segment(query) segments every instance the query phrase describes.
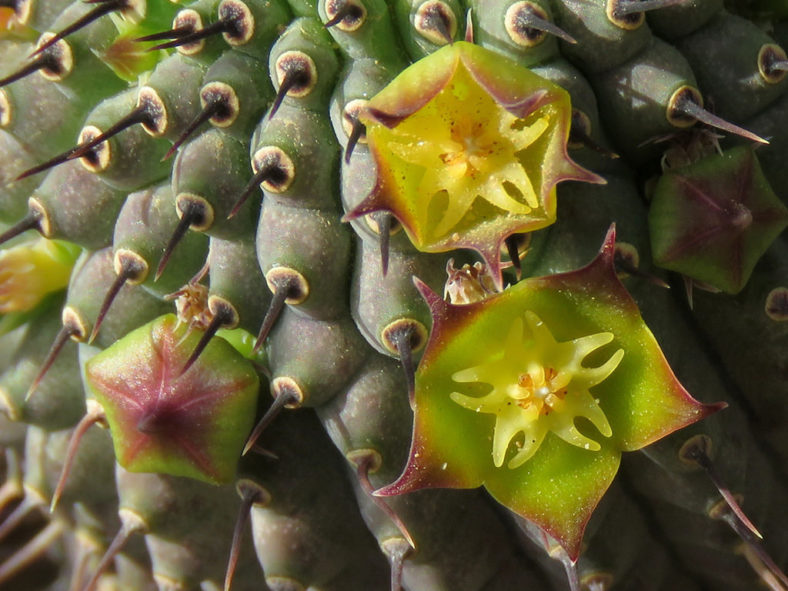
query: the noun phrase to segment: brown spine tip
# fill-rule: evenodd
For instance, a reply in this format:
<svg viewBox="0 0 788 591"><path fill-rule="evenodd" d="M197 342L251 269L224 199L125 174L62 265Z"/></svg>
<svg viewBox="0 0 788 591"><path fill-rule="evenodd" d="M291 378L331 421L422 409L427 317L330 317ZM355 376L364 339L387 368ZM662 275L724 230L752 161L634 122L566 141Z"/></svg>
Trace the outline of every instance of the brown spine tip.
<svg viewBox="0 0 788 591"><path fill-rule="evenodd" d="M285 408L296 408L302 404L304 400L304 394L300 387L292 378L286 377L280 377L273 380L271 387L272 393L275 397L273 402L256 425L249 437L241 455L246 455L255 445L260 436L267 427L278 415Z"/></svg>
<svg viewBox="0 0 788 591"><path fill-rule="evenodd" d="M158 280L164 272L174 250L191 227L200 230L209 228L212 224L212 209L207 202L198 198L191 198L185 193L176 200L176 209L180 219L165 248L156 270L154 280Z"/></svg>
<svg viewBox="0 0 788 591"><path fill-rule="evenodd" d="M87 342L91 344L95 339L106 316L112 304L125 284L129 282L139 285L148 275L148 264L139 254L122 248L116 252L114 258L116 277L107 292L97 316Z"/></svg>
<svg viewBox="0 0 788 591"><path fill-rule="evenodd" d="M72 150L73 154L69 159L84 157L90 150L128 128L136 124L148 121L149 116L144 106L137 106L130 112L119 120L107 130L96 135L88 134L92 136L86 141L82 142ZM88 129L98 129L88 125Z"/></svg>
<svg viewBox="0 0 788 591"><path fill-rule="evenodd" d="M69 440L62 468L54 491L52 495L50 506L50 512L54 512L60 499L82 438L90 427L95 424L105 420L106 416L103 408L99 403L94 400L88 399L86 402L87 412L78 423L74 429Z"/></svg>
<svg viewBox="0 0 788 591"><path fill-rule="evenodd" d="M140 37L134 39L135 42L144 42L166 40L179 39L194 32L193 27L187 26L180 26L164 31Z"/></svg>
<svg viewBox="0 0 788 591"><path fill-rule="evenodd" d="M285 51L277 58L275 66L279 85L276 96L269 112L268 118L271 119L277 112L286 96L301 98L308 96L317 83L317 68L311 57L300 51Z"/></svg>
<svg viewBox="0 0 788 591"><path fill-rule="evenodd" d="M534 2L524 1L514 3L507 9L504 19L505 30L512 42L521 47L530 48L540 44L545 38L547 34L551 34L571 44L576 44L576 40L562 29L549 20L549 16L543 8Z"/></svg>
<svg viewBox="0 0 788 591"><path fill-rule="evenodd" d="M414 19L414 28L416 32L432 44L440 46L452 43L457 30L457 18L450 6L439 0L429 0L418 7Z"/></svg>
<svg viewBox="0 0 788 591"><path fill-rule="evenodd" d="M208 326L181 370L180 375L185 374L197 360L212 339L221 328L233 328L237 326L239 322L239 316L234 306L222 298L215 296L210 296L208 302L209 308L213 316Z"/></svg>
<svg viewBox="0 0 788 591"><path fill-rule="evenodd" d="M266 273L266 282L273 295L256 340L253 351L257 351L262 346L276 321L280 315L286 303L290 305L297 305L303 302L309 295L309 284L305 277L296 270L285 267L275 267Z"/></svg>
<svg viewBox="0 0 788 591"><path fill-rule="evenodd" d="M335 27L339 30L349 33L357 30L365 23L367 16L367 11L363 4L355 0L328 0L325 5L326 15L328 19L324 24L325 28Z"/></svg>
<svg viewBox="0 0 788 591"><path fill-rule="evenodd" d="M201 29L193 31L167 42L148 48L147 51L153 51L174 48L198 42L212 36L224 33L229 29L230 25L225 21L219 20L210 25Z"/></svg>
<svg viewBox="0 0 788 591"><path fill-rule="evenodd" d="M349 164L351 157L356 145L366 133L366 127L358 118L353 121L351 132L349 136L344 158L346 164Z"/></svg>
<svg viewBox="0 0 788 591"><path fill-rule="evenodd" d="M270 494L263 487L252 481L247 479L242 479L237 483L236 487L241 499L238 516L234 527L229 558L224 581L224 591L230 591L232 581L237 564L240 555L241 543L244 531L249 520L251 509L253 505L264 505L270 502Z"/></svg>
<svg viewBox="0 0 788 591"><path fill-rule="evenodd" d="M358 479L361 486L364 491L373 501L389 518L395 525L409 545L410 549L415 550L416 546L412 537L404 523L383 497L372 495L375 489L369 479L369 475L376 472L380 467L382 463L382 459L380 455L376 450L370 449L361 449L359 450L354 450L346 454L347 459L355 466Z"/></svg>
<svg viewBox="0 0 788 591"><path fill-rule="evenodd" d="M426 344L427 338L427 330L422 323L414 319L402 318L390 323L381 330L380 341L388 351L399 357L407 382L409 399L412 408L415 404L415 370L412 355Z"/></svg>
<svg viewBox="0 0 788 591"><path fill-rule="evenodd" d="M295 166L288 154L276 146L264 146L255 152L252 163L255 174L247 184L228 215L228 219L234 217L249 197L261 186L268 191L275 193L282 193L288 190L295 178Z"/></svg>
<svg viewBox="0 0 788 591"><path fill-rule="evenodd" d="M37 230L41 233L41 223L43 216L41 212L36 209L31 208L26 215L22 219L0 235L0 245L12 239L29 230Z"/></svg>
<svg viewBox="0 0 788 591"><path fill-rule="evenodd" d="M138 532L142 532L146 530L147 526L139 516L126 509L121 508L119 511L122 525L99 562L93 575L82 591L93 591L102 575L110 565L115 556L121 551L132 535Z"/></svg>
<svg viewBox="0 0 788 591"><path fill-rule="evenodd" d="M81 342L85 341L88 335L88 326L79 311L67 304L63 309L62 314L62 327L56 336L39 372L33 381L26 395L26 402L30 398L55 361L69 339Z"/></svg>
<svg viewBox="0 0 788 591"><path fill-rule="evenodd" d="M58 41L79 30L90 24L101 17L112 12L127 8L126 0L102 0L96 7L60 31L54 34L48 39L37 47L33 55L38 55L53 45Z"/></svg>
<svg viewBox="0 0 788 591"><path fill-rule="evenodd" d="M688 127L699 121L705 124L759 143L768 144L767 140L747 130L721 118L704 109L702 105L702 98L698 90L690 86L682 86L673 93L668 102L666 117L671 124L677 127Z"/></svg>
<svg viewBox="0 0 788 591"><path fill-rule="evenodd" d="M187 126L181 134L176 140L162 159L164 161L172 157L181 145L201 126L209 120L222 109L222 104L219 100L205 104L202 110Z"/></svg>

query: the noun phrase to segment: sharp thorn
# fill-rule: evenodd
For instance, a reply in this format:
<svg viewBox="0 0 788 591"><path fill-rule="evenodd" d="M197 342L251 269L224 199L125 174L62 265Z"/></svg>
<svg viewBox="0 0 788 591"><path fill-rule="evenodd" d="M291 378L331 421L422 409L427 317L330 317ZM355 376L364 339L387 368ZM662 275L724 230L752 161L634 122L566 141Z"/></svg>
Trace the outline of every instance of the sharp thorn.
<svg viewBox="0 0 788 591"><path fill-rule="evenodd" d="M147 51L153 51L174 48L196 42L209 37L213 35L220 34L228 30L228 21L219 20L213 24L170 41L148 48Z"/></svg>
<svg viewBox="0 0 788 591"><path fill-rule="evenodd" d="M386 277L388 269L390 244L390 234L392 222L392 214L388 212L381 212L377 217L377 222L379 230L379 240L380 238L379 248L381 260L382 277Z"/></svg>
<svg viewBox="0 0 788 591"><path fill-rule="evenodd" d="M133 270L124 267L121 273L117 275L107 292L101 306L87 341L88 344L92 344L98 333L105 317L115 299L132 274Z"/></svg>
<svg viewBox="0 0 788 591"><path fill-rule="evenodd" d="M41 214L35 210L30 210L22 219L0 235L0 245L29 230L40 230L39 225L42 218Z"/></svg>
<svg viewBox="0 0 788 591"><path fill-rule="evenodd" d="M400 518L387 502L384 498L373 495L375 489L369 479L369 475L374 459L370 453L353 459L356 466L356 473L362 488L378 507L382 511L388 516L414 551L416 548L415 543L407 528Z"/></svg>
<svg viewBox="0 0 788 591"><path fill-rule="evenodd" d="M616 16L620 18L631 14L649 11L677 5L685 4L687 0L629 0L620 2L615 11Z"/></svg>
<svg viewBox="0 0 788 591"><path fill-rule="evenodd" d="M43 54L38 56L32 61L15 72L4 78L0 79L0 88L23 78L43 68L47 67L47 61L50 59L48 55Z"/></svg>
<svg viewBox="0 0 788 591"><path fill-rule="evenodd" d="M616 270L627 274L633 276L641 278L658 287L666 289L670 289L670 285L665 281L657 276L643 271L636 267L631 263L621 257L615 257L614 261Z"/></svg>
<svg viewBox="0 0 788 591"><path fill-rule="evenodd" d="M288 404L296 404L300 401L297 395L288 389L276 397L273 402L256 425L249 437L241 455L246 455L255 445L260 436L267 427Z"/></svg>
<svg viewBox="0 0 788 591"><path fill-rule="evenodd" d="M193 208L188 208L182 214L181 218L165 248L156 270L154 280L158 280L164 271L174 250L186 233L191 225L195 220L197 214Z"/></svg>
<svg viewBox="0 0 788 591"><path fill-rule="evenodd" d="M769 142L756 134L723 119L713 114L691 100L683 100L677 106L679 111L688 116L692 117L705 124L759 143L768 144Z"/></svg>
<svg viewBox="0 0 788 591"><path fill-rule="evenodd" d="M772 579L775 585L768 585L771 589L783 591L788 589L788 577L774 561L758 539L753 539L749 534L748 530L744 529L738 521L733 515L729 514L722 517L734 530L739 535L743 542L745 551L744 552L745 556L752 567L765 583L768 579Z"/></svg>
<svg viewBox="0 0 788 591"><path fill-rule="evenodd" d="M145 42L152 41L178 39L194 32L193 26L184 26L140 37L133 40L136 42Z"/></svg>
<svg viewBox="0 0 788 591"><path fill-rule="evenodd" d="M411 340L413 335L411 330L405 329L397 332L393 337L402 367L405 374L408 390L408 395L411 407L415 407L415 375L412 356L412 351Z"/></svg>
<svg viewBox="0 0 788 591"><path fill-rule="evenodd" d="M244 491L233 532L230 553L224 581L223 591L230 591L232 581L240 554L242 538L245 529L250 517L250 512L253 504L261 500L261 495L259 491L249 488Z"/></svg>
<svg viewBox="0 0 788 591"><path fill-rule="evenodd" d="M38 387L45 376L56 360L59 354L70 338L79 332L73 325L64 324L57 334L38 373L31 384L28 390L25 399L27 403Z"/></svg>
<svg viewBox="0 0 788 591"><path fill-rule="evenodd" d="M75 158L77 153L81 149L82 145L78 145L64 152L41 164L35 166L25 171L15 178L14 181L19 181L31 176L47 170Z"/></svg>
<svg viewBox="0 0 788 591"><path fill-rule="evenodd" d="M197 360L210 341L221 328L229 323L226 315L219 313L214 315L205 331L202 335L195 348L181 370L180 375L185 374Z"/></svg>
<svg viewBox="0 0 788 591"><path fill-rule="evenodd" d="M605 157L612 159L617 159L621 157L616 153L600 145L589 135L577 125L572 125L570 129L570 142L580 144L586 148L594 151Z"/></svg>
<svg viewBox="0 0 788 591"><path fill-rule="evenodd" d="M512 234L505 239L505 245L512 264L515 270L516 278L519 282L522 276L522 270L518 246L518 238L516 235Z"/></svg>
<svg viewBox="0 0 788 591"><path fill-rule="evenodd" d="M240 210L249 197L258 189L260 184L266 180L271 173L277 168L274 165L261 168L250 180L247 184L239 197L236 201L226 219L232 219Z"/></svg>
<svg viewBox="0 0 788 591"><path fill-rule="evenodd" d="M124 130L136 124L146 121L149 117L147 110L144 106L137 106L108 129L91 140L76 147L72 159L84 156L90 150L101 143L113 137Z"/></svg>
<svg viewBox="0 0 788 591"><path fill-rule="evenodd" d="M296 69L288 69L280 85L275 98L269 111L268 120L272 119L280 107L287 93L300 81L304 73Z"/></svg>
<svg viewBox="0 0 788 591"><path fill-rule="evenodd" d="M4 561L0 566L0 586L4 583L27 567L33 564L40 557L58 540L65 530L65 526L60 520L51 522L22 547Z"/></svg>
<svg viewBox="0 0 788 591"><path fill-rule="evenodd" d="M324 23L324 28L329 28L337 25L348 16L352 14L354 7L350 2L345 1L337 11L335 15L330 19Z"/></svg>
<svg viewBox="0 0 788 591"><path fill-rule="evenodd" d="M518 24L524 28L533 29L547 33L559 38L570 44L575 44L578 42L572 36L552 22L542 18L531 12L522 10L518 12L519 21Z"/></svg>
<svg viewBox="0 0 788 591"><path fill-rule="evenodd" d="M738 502L728 488L723 482L712 460L700 444L696 444L689 447L685 452L685 457L697 463L706 473L725 501L732 513L740 522L745 527L754 535L762 540L763 536L742 510Z"/></svg>
<svg viewBox="0 0 788 591"><path fill-rule="evenodd" d="M193 134L195 130L208 121L223 107L220 100L209 102L196 117L190 122L182 133L175 141L171 147L162 159L162 161L168 160L189 137Z"/></svg>
<svg viewBox="0 0 788 591"><path fill-rule="evenodd" d="M253 348L254 352L258 351L264 343L274 324L280 315L283 309L291 288L290 284L286 282L283 284L277 284L275 292L267 310Z"/></svg>
<svg viewBox="0 0 788 591"><path fill-rule="evenodd" d="M52 495L50 506L50 512L54 512L61 497L80 443L82 438L89 428L94 424L105 418L104 412L100 405L96 404L88 407L88 411L80 420L74 429L69 440L62 469L59 476L55 489Z"/></svg>
<svg viewBox="0 0 788 591"><path fill-rule="evenodd" d="M124 520L120 528L102 557L92 577L82 591L93 591L103 573L108 567L115 556L122 549L133 534L143 529L143 525L141 522Z"/></svg>
<svg viewBox="0 0 788 591"><path fill-rule="evenodd" d="M93 9L57 33L34 50L33 55L37 55L53 45L58 41L88 25L99 18L113 11L123 8L125 4L125 0L105 0Z"/></svg>
<svg viewBox="0 0 788 591"><path fill-rule="evenodd" d="M385 552L388 558L390 566L390 591L402 591L402 580L404 561L407 556L413 549L402 540L397 540L399 543L396 549L392 549L393 543L387 544Z"/></svg>
<svg viewBox="0 0 788 591"><path fill-rule="evenodd" d="M351 157L356 145L361 137L365 130L365 126L359 119L355 118L345 151L345 163L349 164Z"/></svg>

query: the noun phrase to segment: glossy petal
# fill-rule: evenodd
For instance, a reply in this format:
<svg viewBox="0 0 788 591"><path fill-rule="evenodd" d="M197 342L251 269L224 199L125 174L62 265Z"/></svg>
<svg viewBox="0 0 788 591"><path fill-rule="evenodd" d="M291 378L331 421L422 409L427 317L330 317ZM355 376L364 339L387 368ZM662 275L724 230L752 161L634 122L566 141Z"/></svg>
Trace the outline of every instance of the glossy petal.
<svg viewBox="0 0 788 591"><path fill-rule="evenodd" d="M200 331L187 332L185 325L178 328L175 316L168 314L136 330L90 360L86 368L87 381L96 399L105 409L119 463L131 472L155 472L190 477L213 483L224 483L232 480L241 451L255 418L259 380L250 363L222 338L214 337L193 366L181 376L181 371L200 337Z"/></svg>
<svg viewBox="0 0 788 591"><path fill-rule="evenodd" d="M496 283L501 287L499 249L508 235L545 227L555 221L555 189L558 182L570 179L601 183L603 179L577 166L566 153L571 113L567 92L507 59L472 44L458 41L413 64L374 98L360 115L367 128L367 139L378 167L378 178L372 194L345 216L347 220L378 210L388 210L399 219L415 246L424 251L437 252L464 247L476 249L483 256Z"/></svg>
<svg viewBox="0 0 788 591"><path fill-rule="evenodd" d="M433 487L471 488L483 485L503 504L543 528L560 542L573 559L578 556L584 527L615 474L623 451L636 450L721 408L699 403L679 384L631 298L617 278L613 264L614 234L611 229L598 257L581 270L542 278L527 279L483 301L461 306L449 304L417 281L417 285L430 306L434 327L416 375L415 421L412 448L407 466L398 480L376 493L384 496Z"/></svg>

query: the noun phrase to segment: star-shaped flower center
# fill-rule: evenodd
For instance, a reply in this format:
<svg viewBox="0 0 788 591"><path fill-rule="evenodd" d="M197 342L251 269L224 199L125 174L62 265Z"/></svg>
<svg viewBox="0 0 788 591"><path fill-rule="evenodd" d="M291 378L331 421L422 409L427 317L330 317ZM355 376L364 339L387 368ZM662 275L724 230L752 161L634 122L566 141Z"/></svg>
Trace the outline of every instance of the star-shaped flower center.
<svg viewBox="0 0 788 591"><path fill-rule="evenodd" d="M501 467L512 444L517 449L507 465L511 470L520 466L536 453L548 432L552 432L568 443L592 451L600 450L599 443L580 432L574 421L579 417L587 418L604 437L611 437L612 430L603 411L589 390L607 378L619 364L624 353L621 348L599 367L583 367L582 362L589 354L614 340L612 333L599 333L560 343L555 340L549 329L533 312L526 311L527 332L521 317L514 320L501 350L494 353L482 364L456 372L451 376L455 381L467 383L479 382L489 385L492 390L482 397L475 397L456 392L449 394L452 400L468 410L496 415L492 453L495 466Z"/></svg>
<svg viewBox="0 0 788 591"><path fill-rule="evenodd" d="M430 217L430 207L442 191L445 203L437 224L431 232L434 237L441 237L451 232L470 212L475 202L480 199L506 212L528 214L540 207L539 198L518 153L527 148L543 135L551 123L545 111L530 119L519 118L503 108L487 93L478 91L477 85L466 70L460 67L451 82L431 102L393 129L382 128L379 133L384 136L389 151L406 162L423 168L424 173L418 186L422 199L417 203L419 220L426 228Z"/></svg>

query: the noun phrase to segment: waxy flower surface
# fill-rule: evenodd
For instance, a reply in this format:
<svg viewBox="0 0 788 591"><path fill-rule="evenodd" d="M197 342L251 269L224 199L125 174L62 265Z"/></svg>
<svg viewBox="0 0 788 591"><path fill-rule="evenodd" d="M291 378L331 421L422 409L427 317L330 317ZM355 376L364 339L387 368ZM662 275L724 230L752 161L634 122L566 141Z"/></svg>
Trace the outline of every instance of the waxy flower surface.
<svg viewBox="0 0 788 591"><path fill-rule="evenodd" d="M134 331L91 359L86 365L86 377L91 391L104 410L112 434L118 463L130 472L155 472L194 478L213 483L226 483L233 479L243 446L254 423L259 385L259 379L250 362L223 339L214 337L194 364L184 373L183 368L202 332L178 325L175 315L166 315Z"/></svg>
<svg viewBox="0 0 788 591"><path fill-rule="evenodd" d="M603 183L602 179L575 164L565 152L572 113L566 91L511 61L470 43L456 42L413 64L370 101L359 117L366 126L366 136L379 172L374 191L345 217L349 220L374 211L387 210L399 219L417 249L434 253L464 247L476 249L484 258L496 283L500 283L499 250L506 237L514 233L539 229L556 221L556 184L564 179Z"/></svg>
<svg viewBox="0 0 788 591"><path fill-rule="evenodd" d="M618 470L621 452L637 450L721 408L699 403L679 384L633 301L617 277L613 264L615 233L611 229L597 258L579 271L525 280L482 301L466 305L451 305L418 281L417 285L430 306L434 327L416 375L414 434L408 463L398 480L375 493L384 497L425 488L471 488L484 485L496 499L513 511L534 522L558 541L574 560L578 556L585 524Z"/></svg>

